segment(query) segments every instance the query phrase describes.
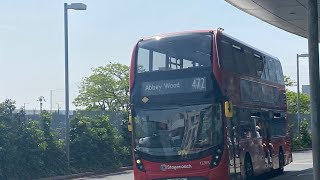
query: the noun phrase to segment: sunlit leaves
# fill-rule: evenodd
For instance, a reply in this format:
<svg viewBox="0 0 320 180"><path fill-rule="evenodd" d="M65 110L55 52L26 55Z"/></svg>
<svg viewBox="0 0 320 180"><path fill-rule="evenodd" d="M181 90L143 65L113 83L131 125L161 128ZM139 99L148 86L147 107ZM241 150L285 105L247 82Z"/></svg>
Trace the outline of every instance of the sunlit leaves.
<svg viewBox="0 0 320 180"><path fill-rule="evenodd" d="M79 107L84 107L88 110L110 110L112 111L127 110L129 93L129 67L118 63L110 63L105 66L93 69L93 73L88 77L84 78L80 86L79 96L75 100L75 105Z"/></svg>
<svg viewBox="0 0 320 180"><path fill-rule="evenodd" d="M284 78L285 86L288 87L296 86L296 82L289 77L288 76L284 76Z"/></svg>
<svg viewBox="0 0 320 180"><path fill-rule="evenodd" d="M297 97L298 97L296 92L290 91L288 89L286 93L287 99L288 110L289 114L296 114L297 112ZM306 114L310 113L310 97L308 95L300 93L300 112Z"/></svg>
<svg viewBox="0 0 320 180"><path fill-rule="evenodd" d="M288 89L286 89L287 105L289 114L296 114L298 110L297 109L298 106L297 103L298 94L295 92L291 91ZM310 112L310 98L308 95L301 93L300 94L300 112L304 114L309 114ZM289 87L296 86L296 82L294 81L289 77L285 76L284 78L286 87Z"/></svg>

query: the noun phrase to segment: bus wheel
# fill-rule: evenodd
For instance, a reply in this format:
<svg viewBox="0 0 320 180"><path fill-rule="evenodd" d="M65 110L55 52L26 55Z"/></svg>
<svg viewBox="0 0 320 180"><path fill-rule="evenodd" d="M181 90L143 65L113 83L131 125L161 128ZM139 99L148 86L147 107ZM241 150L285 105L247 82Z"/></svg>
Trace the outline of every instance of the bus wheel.
<svg viewBox="0 0 320 180"><path fill-rule="evenodd" d="M277 174L283 174L284 170L284 163L285 165L284 159L284 155L282 149L279 151L279 169L277 169Z"/></svg>
<svg viewBox="0 0 320 180"><path fill-rule="evenodd" d="M252 161L250 155L247 154L245 158L245 180L251 180L253 177L253 168Z"/></svg>

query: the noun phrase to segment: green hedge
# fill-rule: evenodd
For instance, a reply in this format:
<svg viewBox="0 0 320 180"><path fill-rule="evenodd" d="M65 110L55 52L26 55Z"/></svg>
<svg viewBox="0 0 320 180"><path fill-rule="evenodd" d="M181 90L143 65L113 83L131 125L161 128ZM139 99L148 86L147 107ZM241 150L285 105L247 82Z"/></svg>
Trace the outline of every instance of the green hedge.
<svg viewBox="0 0 320 180"><path fill-rule="evenodd" d="M102 116L94 118L88 117L77 117L71 120L71 126L72 128L70 134L71 138L70 153L71 163L72 167L79 170L106 169L112 169L127 165L127 160L130 159L130 151L129 147L125 144L123 139L120 135L112 126L107 116Z"/></svg>
<svg viewBox="0 0 320 180"><path fill-rule="evenodd" d="M300 135L297 137L292 137L293 149L295 150L308 148L312 148L312 136L310 132L309 133L308 122L307 120L302 120L300 126Z"/></svg>
<svg viewBox="0 0 320 180"><path fill-rule="evenodd" d="M71 129L70 133L71 137L70 150L71 169L69 170L66 162L65 143L63 139L58 139L51 127L51 115L45 111L42 112L40 121L26 121L23 110L18 113L12 113L15 109L14 102L10 100L0 103L0 179L31 179L61 175L67 174L71 172L77 172L101 170L112 169L122 166L126 166L131 162L130 151L130 147L121 136L121 132L117 132L110 124L108 117L104 116L95 118L83 117L77 117L71 120Z"/></svg>

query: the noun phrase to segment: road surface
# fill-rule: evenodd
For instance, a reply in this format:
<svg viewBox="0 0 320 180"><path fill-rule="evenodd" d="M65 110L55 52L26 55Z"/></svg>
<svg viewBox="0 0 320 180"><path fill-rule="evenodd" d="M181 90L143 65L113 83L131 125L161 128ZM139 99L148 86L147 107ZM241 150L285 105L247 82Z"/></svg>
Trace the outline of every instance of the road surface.
<svg viewBox="0 0 320 180"><path fill-rule="evenodd" d="M312 151L307 151L305 152L294 153L293 156L293 162L285 168L285 172L284 175L274 178L271 179L274 180L313 180L312 171L313 164L312 161Z"/></svg>
<svg viewBox="0 0 320 180"><path fill-rule="evenodd" d="M269 179L272 180L312 180L312 152L310 151L305 151L307 152L303 152L295 153L293 154L294 162L289 165L285 168L285 172L284 175L277 177ZM125 172L110 174L89 177L77 179L78 180L133 180L133 175L132 171L125 171Z"/></svg>

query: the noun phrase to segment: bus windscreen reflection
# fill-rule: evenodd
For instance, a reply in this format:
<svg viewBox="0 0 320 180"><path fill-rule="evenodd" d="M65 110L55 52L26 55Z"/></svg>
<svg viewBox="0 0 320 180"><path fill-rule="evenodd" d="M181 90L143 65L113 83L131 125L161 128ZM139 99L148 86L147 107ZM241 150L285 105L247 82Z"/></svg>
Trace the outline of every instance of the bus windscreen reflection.
<svg viewBox="0 0 320 180"><path fill-rule="evenodd" d="M172 156L176 155L197 153L197 152L202 151L219 144L223 142L223 138L221 112L220 106L206 105L198 105L194 106L189 106L167 109L143 110L137 110L137 114L135 126L136 126L135 133L135 148L140 151L151 155L166 156Z"/></svg>

